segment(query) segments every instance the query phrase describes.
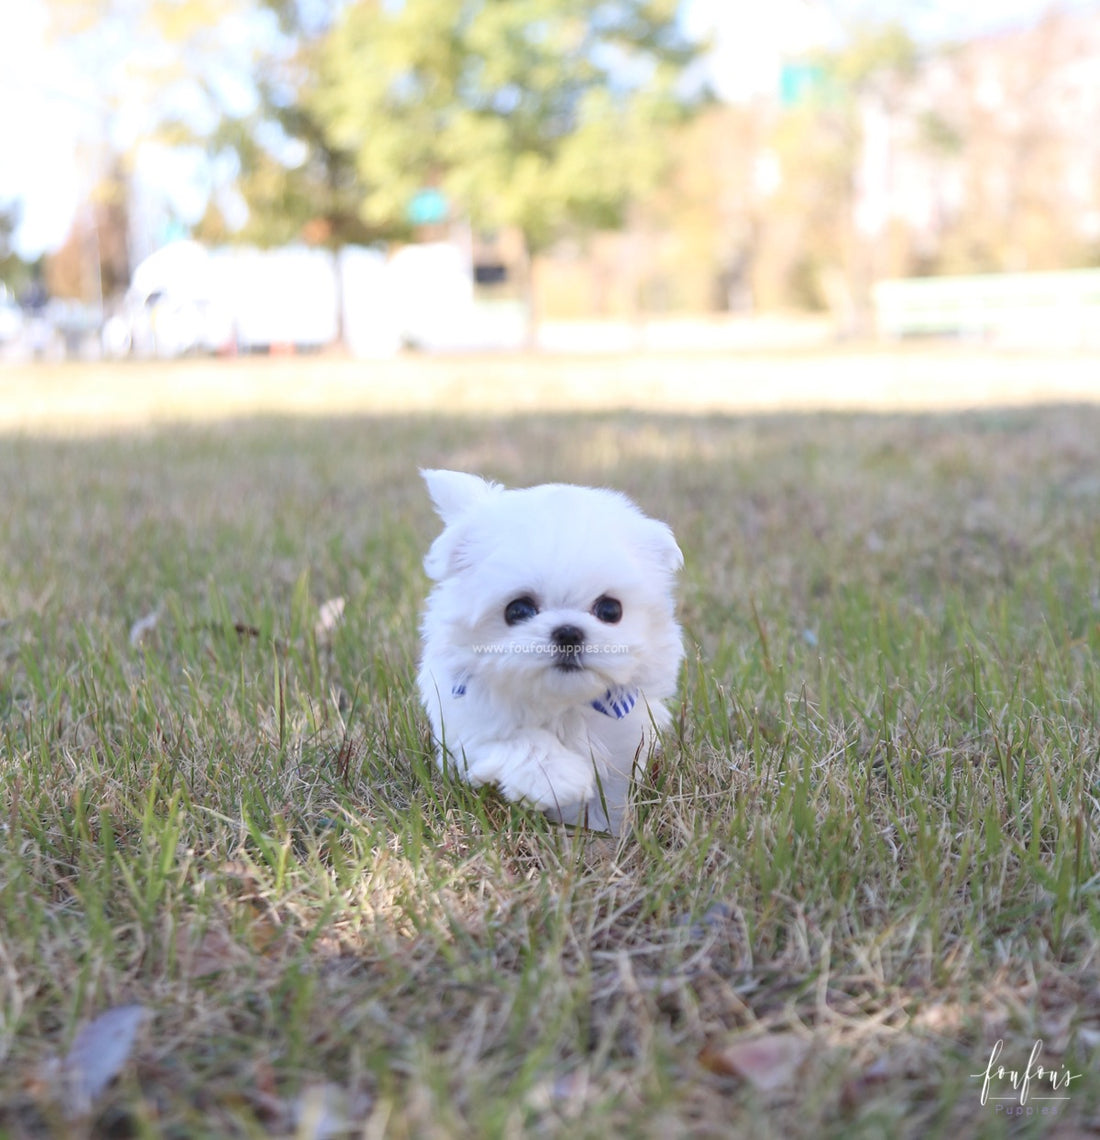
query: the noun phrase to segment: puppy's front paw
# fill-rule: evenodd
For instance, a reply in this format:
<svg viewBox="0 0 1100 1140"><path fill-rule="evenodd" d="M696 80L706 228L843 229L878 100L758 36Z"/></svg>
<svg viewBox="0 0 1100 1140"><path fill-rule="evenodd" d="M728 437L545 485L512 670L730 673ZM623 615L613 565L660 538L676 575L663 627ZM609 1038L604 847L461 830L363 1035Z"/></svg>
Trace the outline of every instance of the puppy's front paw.
<svg viewBox="0 0 1100 1140"><path fill-rule="evenodd" d="M512 801L522 801L542 810L557 808L586 800L594 793L595 775L591 761L565 749L555 737L547 733L534 737L523 737L513 740L495 742L487 748L484 757L484 767L491 772L503 796Z"/></svg>

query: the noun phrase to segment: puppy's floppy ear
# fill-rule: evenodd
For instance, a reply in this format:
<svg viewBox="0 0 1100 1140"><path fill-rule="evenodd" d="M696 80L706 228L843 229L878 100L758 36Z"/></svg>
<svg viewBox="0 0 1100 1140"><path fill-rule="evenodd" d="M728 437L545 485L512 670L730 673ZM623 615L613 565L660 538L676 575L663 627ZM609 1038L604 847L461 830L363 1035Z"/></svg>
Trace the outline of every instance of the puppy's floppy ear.
<svg viewBox="0 0 1100 1140"><path fill-rule="evenodd" d="M671 576L681 569L684 563L683 555L670 528L663 522L647 518L643 535L643 548L662 570Z"/></svg>
<svg viewBox="0 0 1100 1140"><path fill-rule="evenodd" d="M501 490L501 485L487 481L478 476L461 472L438 469L421 469L420 473L424 479L437 514L448 527L474 505Z"/></svg>

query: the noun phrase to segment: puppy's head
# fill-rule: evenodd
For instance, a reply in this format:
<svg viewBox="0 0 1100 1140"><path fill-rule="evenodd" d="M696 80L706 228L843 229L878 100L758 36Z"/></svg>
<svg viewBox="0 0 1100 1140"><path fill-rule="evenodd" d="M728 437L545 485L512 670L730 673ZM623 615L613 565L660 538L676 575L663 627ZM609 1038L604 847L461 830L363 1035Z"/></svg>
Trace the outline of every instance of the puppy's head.
<svg viewBox="0 0 1100 1140"><path fill-rule="evenodd" d="M443 638L452 654L463 658L463 667L511 699L527 696L564 703L595 699L614 686L645 686L652 677L674 673L681 654L679 631L674 618L673 586L683 557L668 526L644 516L632 502L616 492L558 484L511 491L471 475L446 471L424 471L430 494L445 527L425 558L426 573L437 582L423 623L426 640Z"/></svg>

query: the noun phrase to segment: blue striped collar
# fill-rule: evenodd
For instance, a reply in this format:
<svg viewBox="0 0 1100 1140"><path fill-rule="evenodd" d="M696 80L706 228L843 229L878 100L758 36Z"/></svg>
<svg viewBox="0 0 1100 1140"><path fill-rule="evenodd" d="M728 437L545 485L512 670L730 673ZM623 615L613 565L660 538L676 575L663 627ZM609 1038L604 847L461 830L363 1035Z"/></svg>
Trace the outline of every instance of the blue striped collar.
<svg viewBox="0 0 1100 1140"><path fill-rule="evenodd" d="M591 707L597 711L615 719L622 719L628 715L636 705L639 695L638 689L629 689L621 686L617 686L608 690L604 697L591 701Z"/></svg>

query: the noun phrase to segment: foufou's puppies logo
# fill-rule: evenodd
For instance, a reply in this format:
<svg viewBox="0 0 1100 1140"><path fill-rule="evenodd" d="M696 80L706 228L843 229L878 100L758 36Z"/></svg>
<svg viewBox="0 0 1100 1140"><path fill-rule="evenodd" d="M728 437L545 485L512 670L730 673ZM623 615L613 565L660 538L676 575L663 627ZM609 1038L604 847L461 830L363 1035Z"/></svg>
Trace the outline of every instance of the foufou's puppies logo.
<svg viewBox="0 0 1100 1140"><path fill-rule="evenodd" d="M1021 1069L1001 1062L1005 1042L998 1040L994 1045L984 1072L970 1074L970 1079L980 1079L982 1083L980 1102L983 1106L992 1103L998 1113L1014 1116L1055 1115L1069 1098L1068 1091L1072 1081L1080 1078L1081 1074L1072 1072L1064 1066L1046 1067L1040 1061L1043 1044L1042 1039L1036 1039L1025 1067Z"/></svg>

